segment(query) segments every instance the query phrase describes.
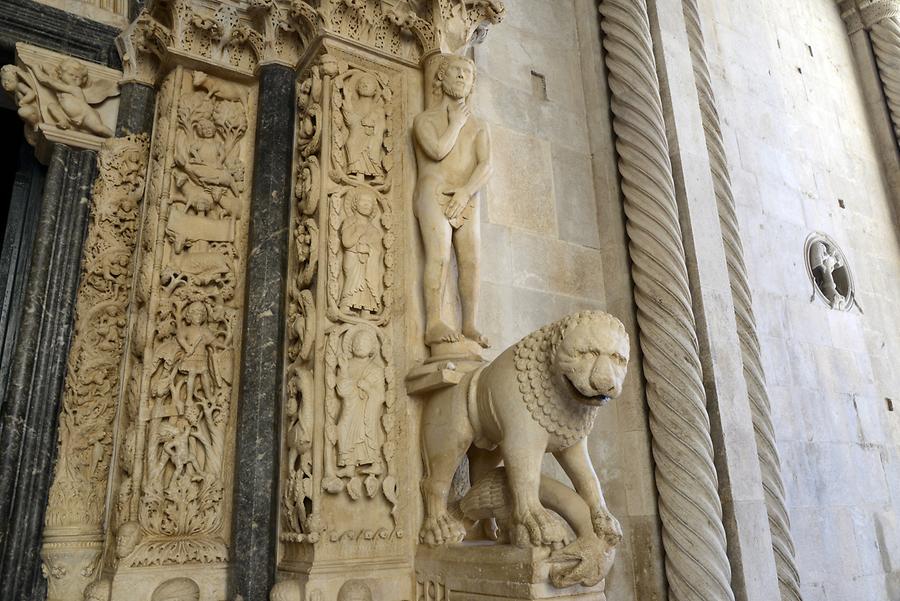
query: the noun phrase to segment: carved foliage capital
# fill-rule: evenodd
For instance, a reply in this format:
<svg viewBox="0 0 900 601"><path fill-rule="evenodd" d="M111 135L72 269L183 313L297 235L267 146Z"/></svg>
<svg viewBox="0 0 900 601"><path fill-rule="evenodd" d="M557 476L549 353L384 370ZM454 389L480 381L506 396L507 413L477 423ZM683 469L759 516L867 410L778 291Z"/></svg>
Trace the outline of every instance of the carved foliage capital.
<svg viewBox="0 0 900 601"><path fill-rule="evenodd" d="M103 140L113 135L118 109L119 82L122 76L122 72L19 42L16 46L16 65L4 65L0 71L0 81L4 90L13 97L18 109L18 113L25 123L26 139L37 148L39 158L45 159L49 142L57 142L78 148L99 149Z"/></svg>

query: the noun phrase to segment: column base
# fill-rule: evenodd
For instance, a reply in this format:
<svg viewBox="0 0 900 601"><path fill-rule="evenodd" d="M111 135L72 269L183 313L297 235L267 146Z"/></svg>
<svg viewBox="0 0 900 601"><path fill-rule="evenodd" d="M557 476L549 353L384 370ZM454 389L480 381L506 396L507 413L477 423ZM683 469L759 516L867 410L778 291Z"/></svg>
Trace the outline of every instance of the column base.
<svg viewBox="0 0 900 601"><path fill-rule="evenodd" d="M421 546L417 550L416 569L419 601L492 601L510 600L521 601L553 600L558 601L606 601L605 580L592 587L576 586L563 589L555 588L550 582L549 550L544 549L522 548L490 542L480 543L467 543L437 548Z"/></svg>

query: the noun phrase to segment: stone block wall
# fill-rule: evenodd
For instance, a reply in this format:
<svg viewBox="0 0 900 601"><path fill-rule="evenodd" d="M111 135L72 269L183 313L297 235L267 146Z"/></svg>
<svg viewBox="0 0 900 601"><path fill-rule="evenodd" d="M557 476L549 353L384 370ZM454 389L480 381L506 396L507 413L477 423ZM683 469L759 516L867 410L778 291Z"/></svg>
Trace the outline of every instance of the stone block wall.
<svg viewBox="0 0 900 601"><path fill-rule="evenodd" d="M495 173L483 198L482 326L497 353L536 328L574 311L599 308L617 315L630 329L633 353L625 395L601 411L589 444L611 511L622 522L626 535L606 588L609 599L624 601L661 601L665 597L655 493L630 279L605 79L598 27L598 14L593 0L512 0L504 24L491 30L488 41L474 50L478 70L475 111L492 126ZM544 470L565 481L565 477L550 458Z"/></svg>
<svg viewBox="0 0 900 601"><path fill-rule="evenodd" d="M900 238L892 208L896 194L888 188L846 29L833 0L758 1L702 0L704 25L734 186L757 317L805 601L900 600L900 403L900 369ZM832 235L848 257L862 311L837 312L815 298L804 265L804 241L813 230Z"/></svg>

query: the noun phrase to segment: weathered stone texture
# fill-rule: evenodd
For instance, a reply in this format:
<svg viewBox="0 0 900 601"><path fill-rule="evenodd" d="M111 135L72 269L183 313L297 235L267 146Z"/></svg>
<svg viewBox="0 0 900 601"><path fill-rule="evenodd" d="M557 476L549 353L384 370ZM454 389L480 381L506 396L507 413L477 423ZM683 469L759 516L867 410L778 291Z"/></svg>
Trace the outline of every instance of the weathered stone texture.
<svg viewBox="0 0 900 601"><path fill-rule="evenodd" d="M900 379L895 360L900 352L900 285L895 275L900 271L900 254L889 193L847 34L836 7L831 2L804 0L787 4L770 0L754 5L703 0L701 6L709 44L714 86L718 99L758 322L765 367L805 600L896 599L897 593L896 543L890 543L900 508L900 491L898 487L900 424L896 412L889 412L886 398L895 398ZM811 231L823 231L836 239L848 256L863 311L835 312L818 300L811 302L812 287L803 271L803 242Z"/></svg>

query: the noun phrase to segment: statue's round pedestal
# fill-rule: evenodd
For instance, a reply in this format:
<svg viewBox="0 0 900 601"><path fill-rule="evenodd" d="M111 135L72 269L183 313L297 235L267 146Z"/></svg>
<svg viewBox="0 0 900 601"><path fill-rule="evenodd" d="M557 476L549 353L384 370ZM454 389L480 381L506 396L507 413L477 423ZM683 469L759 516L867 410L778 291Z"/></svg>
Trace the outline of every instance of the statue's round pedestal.
<svg viewBox="0 0 900 601"><path fill-rule="evenodd" d="M436 548L419 545L416 558L416 571L420 600L427 601L483 601L505 600L528 601L540 600L569 601L606 601L605 580L593 587L576 586L563 589L555 588L549 581L550 564L547 560L549 553L546 549L521 549L514 546L486 542L482 543L467 543Z"/></svg>

